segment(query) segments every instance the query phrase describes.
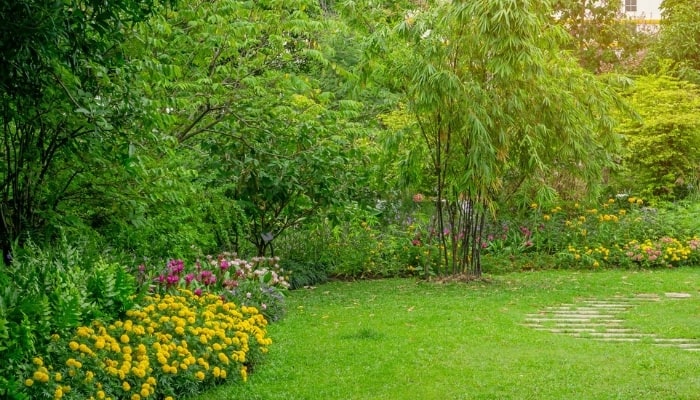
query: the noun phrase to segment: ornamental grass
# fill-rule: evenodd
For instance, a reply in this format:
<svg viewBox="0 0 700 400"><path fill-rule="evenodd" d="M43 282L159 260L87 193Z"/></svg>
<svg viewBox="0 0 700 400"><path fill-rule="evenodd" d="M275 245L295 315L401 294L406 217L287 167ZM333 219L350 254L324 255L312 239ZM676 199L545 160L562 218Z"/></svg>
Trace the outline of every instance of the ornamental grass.
<svg viewBox="0 0 700 400"><path fill-rule="evenodd" d="M272 342L266 331L267 321L257 308L237 305L223 300L220 296L206 293L198 296L187 289L171 294L147 296L139 307L127 311L126 318L107 325L98 322L78 328L72 338L64 338L54 335L44 357L35 357L24 384L29 398L77 399L173 399L200 392L208 387L232 380L246 381L249 370L267 351Z"/></svg>

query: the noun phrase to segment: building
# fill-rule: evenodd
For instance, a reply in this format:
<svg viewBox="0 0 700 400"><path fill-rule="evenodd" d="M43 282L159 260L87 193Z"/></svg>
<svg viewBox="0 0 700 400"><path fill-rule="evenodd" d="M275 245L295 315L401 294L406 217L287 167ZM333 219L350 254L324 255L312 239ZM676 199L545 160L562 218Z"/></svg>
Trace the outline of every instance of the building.
<svg viewBox="0 0 700 400"><path fill-rule="evenodd" d="M649 20L660 20L660 7L663 0L621 0L624 13L631 18L639 19L641 18Z"/></svg>
<svg viewBox="0 0 700 400"><path fill-rule="evenodd" d="M622 10L627 17L635 21L638 25L638 29L641 31L654 32L658 31L659 23L661 18L660 11L662 0L621 0L622 4Z"/></svg>

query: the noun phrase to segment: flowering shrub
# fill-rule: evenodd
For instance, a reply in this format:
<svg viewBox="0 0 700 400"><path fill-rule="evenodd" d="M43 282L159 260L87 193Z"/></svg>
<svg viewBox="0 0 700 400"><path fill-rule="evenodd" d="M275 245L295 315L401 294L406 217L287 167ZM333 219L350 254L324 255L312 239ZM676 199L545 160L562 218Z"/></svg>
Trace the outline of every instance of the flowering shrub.
<svg viewBox="0 0 700 400"><path fill-rule="evenodd" d="M44 356L34 358L31 370L26 370L25 389L30 398L77 399L171 399L195 393L213 385L236 379L243 381L247 379L248 368L266 352L271 342L266 333L267 320L254 307L238 306L213 294L196 295L187 289L175 294L147 296L142 305L127 312L127 318L106 326L98 322L90 326L78 327L74 336L65 339L55 335Z"/></svg>
<svg viewBox="0 0 700 400"><path fill-rule="evenodd" d="M145 265L139 266L139 279L142 284L148 285L151 292L163 294L182 288L191 289L195 295L211 293L223 296L227 300L239 305L254 306L259 309L269 321L276 321L284 315L284 300L283 291L289 287L288 277L284 275L284 271L278 264L279 258L255 257L248 261L237 258L234 254L224 253L216 257L208 256L203 262L199 260L189 266L182 260L170 260L164 270L154 270L148 271Z"/></svg>

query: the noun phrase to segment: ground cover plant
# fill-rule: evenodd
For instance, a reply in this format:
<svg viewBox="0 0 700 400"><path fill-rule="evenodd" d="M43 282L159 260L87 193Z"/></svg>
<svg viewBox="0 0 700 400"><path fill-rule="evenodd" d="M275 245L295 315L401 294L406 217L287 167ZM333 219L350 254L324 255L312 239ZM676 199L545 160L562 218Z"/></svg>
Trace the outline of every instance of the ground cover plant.
<svg viewBox="0 0 700 400"><path fill-rule="evenodd" d="M289 312L284 321L269 327L276 344L247 385L228 385L217 388L193 399L407 399L553 399L574 398L597 399L697 399L700 383L696 372L700 366L700 353L644 343L609 343L533 330L524 324L525 315L547 307L584 299L600 299L641 294L658 294L662 300L639 306L623 315L625 326L638 327L665 337L700 338L696 322L700 305L700 272L695 268L641 271L542 271L506 274L487 281L463 283L428 283L411 279L396 279L350 282L339 281L309 289L294 291L288 296ZM692 296L682 300L664 298L665 292L684 292Z"/></svg>
<svg viewBox="0 0 700 400"><path fill-rule="evenodd" d="M23 270L4 271L0 278L9 285L0 295L0 353L6 362L0 369L3 383L0 394L9 398L110 398L114 399L179 398L227 380L246 381L248 373L267 351L271 341L266 332L268 322L284 316L284 292L288 284L276 259L262 257L245 260L228 253L187 264L182 260L170 260L165 267L138 266L133 277L123 266L101 262L91 266L80 266L76 250L65 249L73 258L42 252L19 258L14 266Z"/></svg>

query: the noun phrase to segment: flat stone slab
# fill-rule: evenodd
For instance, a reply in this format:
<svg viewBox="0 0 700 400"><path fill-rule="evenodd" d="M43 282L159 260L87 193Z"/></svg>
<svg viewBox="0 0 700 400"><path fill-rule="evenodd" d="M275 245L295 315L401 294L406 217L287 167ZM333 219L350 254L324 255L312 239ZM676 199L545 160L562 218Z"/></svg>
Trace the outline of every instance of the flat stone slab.
<svg viewBox="0 0 700 400"><path fill-rule="evenodd" d="M678 299L683 299L692 297L691 294L687 293L677 292L668 292L670 293L665 293L665 296L669 298Z"/></svg>
<svg viewBox="0 0 700 400"><path fill-rule="evenodd" d="M588 318L538 318L530 317L525 320L528 322L582 322L580 323L588 322L592 322L593 320ZM601 319L599 318L594 320L600 321L613 322L623 322L623 320L615 319Z"/></svg>

